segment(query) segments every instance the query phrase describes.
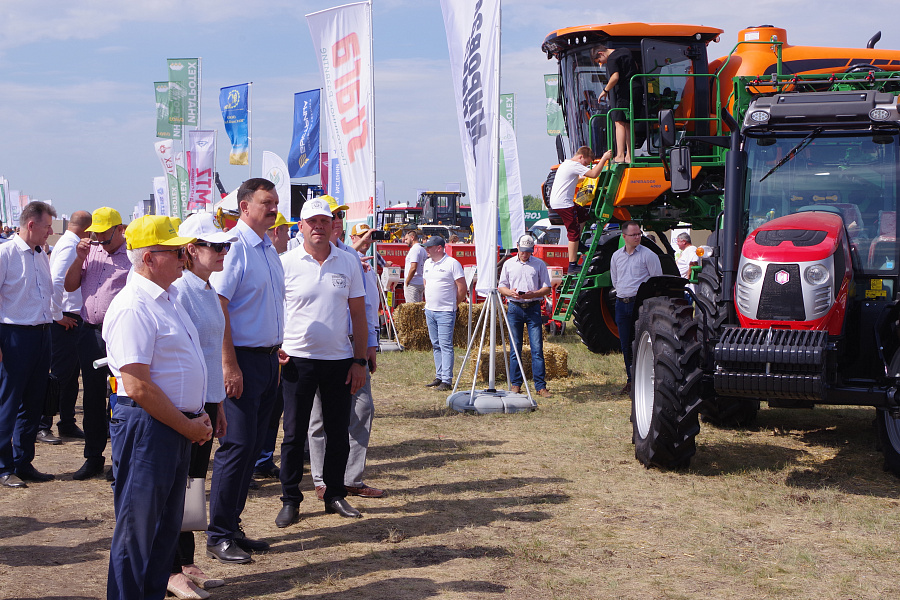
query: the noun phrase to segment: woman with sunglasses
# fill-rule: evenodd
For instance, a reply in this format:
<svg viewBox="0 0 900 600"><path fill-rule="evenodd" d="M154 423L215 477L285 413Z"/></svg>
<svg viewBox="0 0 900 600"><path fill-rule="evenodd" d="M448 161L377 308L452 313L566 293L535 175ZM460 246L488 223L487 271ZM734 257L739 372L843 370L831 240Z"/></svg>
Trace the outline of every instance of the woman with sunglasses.
<svg viewBox="0 0 900 600"><path fill-rule="evenodd" d="M209 283L210 273L223 271L225 255L237 237L218 228L212 214L200 213L188 217L177 230L198 240L185 247L185 272L174 284L178 291L178 298L191 318L198 331L209 377L205 409L211 420L215 437L221 438L228 426L222 403L226 396L222 366L222 343L224 334L225 320L217 292ZM223 585L225 580L208 577L194 562L194 533L190 531L180 533L173 566L167 589L178 598L201 599L210 597L205 590ZM212 445L211 441L203 445L193 445L188 475L192 478L205 478L209 467Z"/></svg>

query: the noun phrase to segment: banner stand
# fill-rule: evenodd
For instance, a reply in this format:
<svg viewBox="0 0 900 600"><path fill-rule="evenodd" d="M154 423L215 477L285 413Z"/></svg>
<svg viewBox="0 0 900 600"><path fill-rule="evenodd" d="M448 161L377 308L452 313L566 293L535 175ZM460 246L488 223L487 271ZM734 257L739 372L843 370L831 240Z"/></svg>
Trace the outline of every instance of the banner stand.
<svg viewBox="0 0 900 600"><path fill-rule="evenodd" d="M524 374L524 366L518 350L512 342L511 327L503 309L499 291L495 288L487 292L486 300L456 379L453 390L447 400L447 405L457 411L481 414L496 413L513 413L537 410L537 404L531 394L527 379L523 377L524 394L512 392L509 387L510 373L509 358L506 349L506 340L510 339L510 345ZM503 319L500 331L500 341L507 380L507 390L496 390L497 320L502 315ZM471 386L468 391L457 391L466 365L470 358L479 329L481 333ZM475 391L482 354L488 329L490 329L488 367L488 386L485 390Z"/></svg>

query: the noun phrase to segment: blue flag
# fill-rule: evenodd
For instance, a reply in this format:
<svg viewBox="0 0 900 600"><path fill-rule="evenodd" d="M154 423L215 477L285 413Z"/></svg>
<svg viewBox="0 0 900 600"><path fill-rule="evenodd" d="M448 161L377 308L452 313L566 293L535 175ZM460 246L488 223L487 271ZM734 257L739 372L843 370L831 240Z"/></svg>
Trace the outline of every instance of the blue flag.
<svg viewBox="0 0 900 600"><path fill-rule="evenodd" d="M249 165L249 83L221 88L219 100L226 131L232 143L229 163L233 165Z"/></svg>
<svg viewBox="0 0 900 600"><path fill-rule="evenodd" d="M291 148L288 157L288 166L290 177L295 178L311 176L319 174L319 140L320 118L320 89L316 89L294 94L294 114L293 137Z"/></svg>

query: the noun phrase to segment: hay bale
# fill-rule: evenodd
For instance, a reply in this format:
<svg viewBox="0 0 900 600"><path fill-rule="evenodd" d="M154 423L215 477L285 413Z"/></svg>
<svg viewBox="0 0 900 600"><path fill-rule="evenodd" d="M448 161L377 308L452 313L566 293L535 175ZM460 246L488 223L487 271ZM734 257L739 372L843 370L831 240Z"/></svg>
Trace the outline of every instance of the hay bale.
<svg viewBox="0 0 900 600"><path fill-rule="evenodd" d="M561 345L546 342L543 347L545 366L545 379L560 379L569 377L567 360L568 356L567 350ZM478 380L487 381L489 368L489 351L485 348L481 353L478 371ZM496 359L495 378L502 381L507 379L502 350L498 348L496 352ZM524 344L522 352L522 361L524 365L525 379L532 380L531 366L531 351L530 346ZM473 354L468 361L464 378L471 379L477 357ZM510 353L510 348L507 344L505 352Z"/></svg>
<svg viewBox="0 0 900 600"><path fill-rule="evenodd" d="M458 307L456 323L455 323L453 340L454 346L465 349L468 341L468 323L469 303L460 303ZM474 328L478 323L481 313L484 308L484 303L479 304L474 304L472 310L472 317L473 337L475 334ZM497 318L498 327L504 326L502 317L498 315ZM489 330L485 338L489 339ZM498 340L500 335L498 328Z"/></svg>
<svg viewBox="0 0 900 600"><path fill-rule="evenodd" d="M396 307L393 314L400 344L406 349L415 350L430 350L432 347L424 315L424 302L404 303Z"/></svg>

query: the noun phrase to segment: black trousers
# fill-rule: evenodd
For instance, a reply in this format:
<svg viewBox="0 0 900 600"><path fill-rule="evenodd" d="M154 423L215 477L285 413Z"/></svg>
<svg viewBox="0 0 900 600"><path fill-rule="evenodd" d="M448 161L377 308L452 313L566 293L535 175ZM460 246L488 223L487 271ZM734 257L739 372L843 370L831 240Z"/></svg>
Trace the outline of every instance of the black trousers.
<svg viewBox="0 0 900 600"><path fill-rule="evenodd" d="M352 362L351 358L336 360L325 360L291 357L289 363L283 367L282 380L284 396L284 435L281 451L281 464L282 502L296 506L304 499L299 487L303 476L304 448L308 432L310 416L316 391L320 392L326 443L323 471L323 482L326 486L325 502L337 497L345 497L344 478L349 451L348 431L351 406L350 384L345 383Z"/></svg>
<svg viewBox="0 0 900 600"><path fill-rule="evenodd" d="M110 373L107 367L93 369L93 361L106 357L106 346L101 334L101 330L84 322L78 344L78 355L82 370L83 398L83 428L85 435L84 457L87 459L102 460L108 437L107 380Z"/></svg>

